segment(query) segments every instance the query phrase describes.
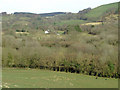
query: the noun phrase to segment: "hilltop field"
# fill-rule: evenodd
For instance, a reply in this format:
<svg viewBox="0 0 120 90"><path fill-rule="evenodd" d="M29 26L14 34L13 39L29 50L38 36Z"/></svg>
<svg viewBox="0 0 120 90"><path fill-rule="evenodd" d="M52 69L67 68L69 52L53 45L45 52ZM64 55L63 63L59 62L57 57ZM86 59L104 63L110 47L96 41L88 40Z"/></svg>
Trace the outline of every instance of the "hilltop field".
<svg viewBox="0 0 120 90"><path fill-rule="evenodd" d="M28 87L35 88L33 87L50 88L76 88L74 87L81 88L117 88L117 81L120 76L118 62L118 8L118 3L111 3L113 4L108 4L97 7L93 9L85 9L76 13L62 13L44 14L20 13L9 14L3 13L2 18L2 25L3 29L1 33L2 37L2 55L3 77L3 88L20 88Z"/></svg>

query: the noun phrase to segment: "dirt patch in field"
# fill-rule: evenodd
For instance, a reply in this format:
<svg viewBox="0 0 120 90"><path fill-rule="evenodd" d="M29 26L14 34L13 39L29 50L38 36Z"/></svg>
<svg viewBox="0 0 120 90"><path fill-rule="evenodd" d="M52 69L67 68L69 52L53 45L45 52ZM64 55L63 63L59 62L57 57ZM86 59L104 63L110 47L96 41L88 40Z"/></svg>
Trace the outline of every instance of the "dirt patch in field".
<svg viewBox="0 0 120 90"><path fill-rule="evenodd" d="M99 25L103 23L101 22L93 22L89 23L81 24L82 25Z"/></svg>
<svg viewBox="0 0 120 90"><path fill-rule="evenodd" d="M27 32L16 32L16 34L30 34Z"/></svg>

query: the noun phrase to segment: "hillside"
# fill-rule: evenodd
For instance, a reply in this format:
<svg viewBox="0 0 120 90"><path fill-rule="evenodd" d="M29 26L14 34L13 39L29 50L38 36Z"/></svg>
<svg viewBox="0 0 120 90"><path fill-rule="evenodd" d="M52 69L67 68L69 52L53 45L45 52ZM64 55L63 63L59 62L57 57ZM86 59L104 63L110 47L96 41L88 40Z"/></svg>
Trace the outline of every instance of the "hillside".
<svg viewBox="0 0 120 90"><path fill-rule="evenodd" d="M113 3L100 6L95 8L91 10L89 11L91 12L86 13L85 16L89 19L95 19L93 20L101 19L103 16L108 14L111 13L117 14L118 12L118 2L114 3Z"/></svg>
<svg viewBox="0 0 120 90"><path fill-rule="evenodd" d="M26 29L30 30L30 29L34 30L36 29L40 29L44 30L52 26L59 27L57 26L68 25L75 25L79 24L78 25L88 22L99 21L103 21L104 18L110 14L117 14L118 10L118 2L116 3L108 4L97 7L93 9L90 8L82 10L83 11L79 11L79 13L73 13L61 12L45 13L41 14L37 14L26 12L16 12L13 14L9 14L3 13L3 30L6 30L11 29L15 30L19 28L22 29Z"/></svg>

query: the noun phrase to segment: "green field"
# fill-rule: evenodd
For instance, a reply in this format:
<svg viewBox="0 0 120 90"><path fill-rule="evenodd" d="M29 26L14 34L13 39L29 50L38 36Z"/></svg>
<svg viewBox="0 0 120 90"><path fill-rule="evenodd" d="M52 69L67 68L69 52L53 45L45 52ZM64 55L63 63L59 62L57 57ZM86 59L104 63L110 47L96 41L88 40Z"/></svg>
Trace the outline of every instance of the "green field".
<svg viewBox="0 0 120 90"><path fill-rule="evenodd" d="M4 69L3 70L3 74L2 72L3 78L2 82L3 84L3 88L117 88L118 86L118 81L117 79L101 78L96 79L96 78L97 77L84 75L72 73L58 72L50 71L46 70L32 69L16 69L10 68L6 68Z"/></svg>
<svg viewBox="0 0 120 90"><path fill-rule="evenodd" d="M87 21L81 20L63 20L59 22L56 22L57 25L73 25L85 23Z"/></svg>
<svg viewBox="0 0 120 90"><path fill-rule="evenodd" d="M118 2L115 3L113 3L100 6L93 9L88 13L87 12L86 17L91 18L98 18L105 14L105 13L110 12L110 9L112 13L112 10L116 10L117 12L118 8Z"/></svg>

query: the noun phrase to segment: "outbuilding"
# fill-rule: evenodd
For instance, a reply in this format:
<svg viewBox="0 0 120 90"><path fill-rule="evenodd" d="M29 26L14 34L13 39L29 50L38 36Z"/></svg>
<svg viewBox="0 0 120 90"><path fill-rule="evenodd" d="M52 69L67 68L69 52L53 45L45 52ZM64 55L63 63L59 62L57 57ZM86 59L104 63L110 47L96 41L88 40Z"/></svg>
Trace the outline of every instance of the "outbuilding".
<svg viewBox="0 0 120 90"><path fill-rule="evenodd" d="M51 31L47 30L46 29L45 34L49 34L50 32Z"/></svg>

